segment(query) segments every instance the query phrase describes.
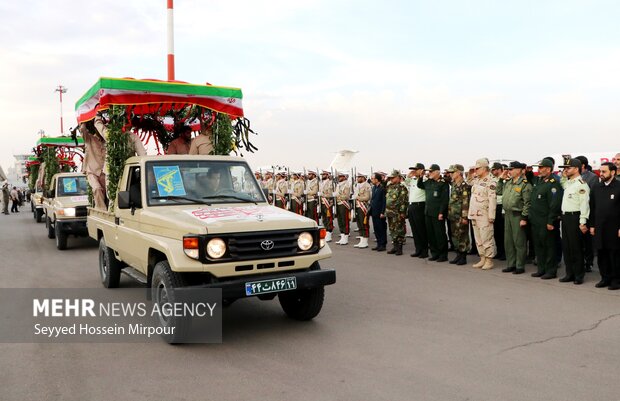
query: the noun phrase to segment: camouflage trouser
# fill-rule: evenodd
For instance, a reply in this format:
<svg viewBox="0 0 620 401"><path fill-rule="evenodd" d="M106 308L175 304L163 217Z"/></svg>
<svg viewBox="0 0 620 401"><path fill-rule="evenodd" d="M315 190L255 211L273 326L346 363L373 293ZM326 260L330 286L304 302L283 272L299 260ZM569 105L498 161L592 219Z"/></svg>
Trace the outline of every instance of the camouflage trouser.
<svg viewBox="0 0 620 401"><path fill-rule="evenodd" d="M455 248L459 252L466 252L470 249L469 228L469 223L465 224L461 224L461 217L451 218L449 220L452 236L452 242Z"/></svg>
<svg viewBox="0 0 620 401"><path fill-rule="evenodd" d="M355 212L356 224L360 231L360 236L366 238L370 237L369 236L369 216L366 214L364 212L361 208L356 208Z"/></svg>
<svg viewBox="0 0 620 401"><path fill-rule="evenodd" d="M401 245L405 244L406 224L406 220L405 216L398 213L388 213L387 218L388 222L388 226L392 240L392 243L395 245L399 244Z"/></svg>
<svg viewBox="0 0 620 401"><path fill-rule="evenodd" d="M309 200L307 204L307 209L305 213L305 216L316 221L318 225L319 222L317 210L317 201L315 200Z"/></svg>
<svg viewBox="0 0 620 401"><path fill-rule="evenodd" d="M332 204L330 200L329 203L330 207L326 207L325 203L321 202L321 213L323 225L328 232L332 232L334 227L333 223Z"/></svg>

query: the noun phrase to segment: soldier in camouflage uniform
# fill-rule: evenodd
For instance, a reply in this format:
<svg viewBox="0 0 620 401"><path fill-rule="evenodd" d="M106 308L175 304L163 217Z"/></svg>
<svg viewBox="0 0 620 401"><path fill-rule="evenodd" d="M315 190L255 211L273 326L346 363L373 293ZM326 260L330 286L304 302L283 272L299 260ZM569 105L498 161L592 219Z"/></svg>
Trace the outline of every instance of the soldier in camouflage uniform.
<svg viewBox="0 0 620 401"><path fill-rule="evenodd" d="M448 207L448 220L451 227L452 240L457 256L449 263L459 265L464 265L467 263L466 256L470 246L468 212L471 192L471 188L463 178L464 167L460 164L450 165L447 171L451 176L451 192Z"/></svg>
<svg viewBox="0 0 620 401"><path fill-rule="evenodd" d="M319 223L317 208L318 202L319 186L319 182L315 171L311 170L307 172L308 179L306 180L304 193L307 199L307 209L305 213L305 216L314 220Z"/></svg>
<svg viewBox="0 0 620 401"><path fill-rule="evenodd" d="M321 212L322 222L327 232L325 237L326 242L331 242L332 238L332 232L334 227L333 220L333 182L330 176L330 172L324 170L321 174L321 181L319 185L319 189L321 202Z"/></svg>
<svg viewBox="0 0 620 401"><path fill-rule="evenodd" d="M391 238L393 246L387 253L389 254L402 255L402 248L405 242L406 226L406 216L408 205L408 191L406 187L401 184L401 175L398 170L394 170L388 178L390 182L387 187L386 200L386 214Z"/></svg>
<svg viewBox="0 0 620 401"><path fill-rule="evenodd" d="M359 173L357 175L357 182L353 198L355 205L355 214L357 225L360 231L360 242L353 246L357 248L368 248L369 228L370 223L369 206L371 197L372 189L371 185L367 181L366 175Z"/></svg>

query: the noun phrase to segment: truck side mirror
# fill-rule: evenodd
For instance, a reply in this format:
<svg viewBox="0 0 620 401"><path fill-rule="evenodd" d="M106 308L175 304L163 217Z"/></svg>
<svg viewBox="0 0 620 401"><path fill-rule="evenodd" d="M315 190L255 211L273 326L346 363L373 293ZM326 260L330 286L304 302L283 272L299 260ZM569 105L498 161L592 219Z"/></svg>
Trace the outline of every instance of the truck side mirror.
<svg viewBox="0 0 620 401"><path fill-rule="evenodd" d="M120 191L117 193L118 207L120 209L129 209L130 207L130 195L129 191Z"/></svg>

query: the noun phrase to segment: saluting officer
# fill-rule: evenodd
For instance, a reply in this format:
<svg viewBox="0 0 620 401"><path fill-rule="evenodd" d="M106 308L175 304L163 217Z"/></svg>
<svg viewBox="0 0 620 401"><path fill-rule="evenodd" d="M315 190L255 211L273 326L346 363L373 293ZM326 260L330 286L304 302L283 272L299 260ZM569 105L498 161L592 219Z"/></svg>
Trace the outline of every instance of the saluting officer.
<svg viewBox="0 0 620 401"><path fill-rule="evenodd" d="M346 173L338 173L338 179L339 181L337 185L335 194L337 211L337 217L340 234L340 240L336 244L347 246L350 232L350 211L351 206L349 202L351 195L351 188Z"/></svg>
<svg viewBox="0 0 620 401"><path fill-rule="evenodd" d="M332 174L328 171L324 170L321 173L321 181L319 185L321 204L321 212L322 222L327 232L325 237L326 242L332 242L332 232L334 227L333 220L333 199L334 195L333 186L333 182L330 176Z"/></svg>
<svg viewBox="0 0 620 401"><path fill-rule="evenodd" d="M452 241L454 245L456 253L456 257L450 261L451 264L462 265L467 264L466 256L470 245L468 213L471 193L471 188L464 179L463 175L464 171L464 167L460 164L450 165L447 171L451 176L451 185L450 198L448 208L448 219L451 227Z"/></svg>
<svg viewBox="0 0 620 401"><path fill-rule="evenodd" d="M532 277L539 277L544 280L557 278L557 264L555 258L555 247L554 224L556 223L561 212L562 189L560 184L552 175L554 164L550 159L544 158L538 166L538 176L533 177L530 214L530 221L532 225L532 234L537 262L537 272L532 273Z"/></svg>
<svg viewBox="0 0 620 401"><path fill-rule="evenodd" d="M584 265L583 243L584 239L583 235L588 231L587 223L590 214L589 201L590 188L586 182L581 178L580 171L582 164L579 159L572 158L567 165L560 166L564 168L561 183L564 190L561 207L562 213L562 239L563 245L564 261L566 268L566 275L559 280L561 282L568 282L572 281L577 285L583 284L585 272Z"/></svg>
<svg viewBox="0 0 620 401"><path fill-rule="evenodd" d="M449 195L449 185L441 178L440 167L436 164L432 164L428 170L428 179L425 181L420 177L417 182L418 188L425 190L425 222L427 231L429 246L431 254L430 261L442 262L447 261L448 245L446 233L446 222L448 209Z"/></svg>
<svg viewBox="0 0 620 401"><path fill-rule="evenodd" d="M360 233L360 242L353 246L357 248L368 248L369 228L369 207L372 191L372 187L367 181L367 176L361 173L357 173L357 181L356 190L353 196L355 204L355 214L356 220Z"/></svg>
<svg viewBox="0 0 620 401"><path fill-rule="evenodd" d="M507 169L510 175L509 179L503 183L502 194L505 226L504 231L504 240L507 262L507 267L501 271L506 273L521 274L525 273L525 266L527 254L526 233L526 228L528 223L531 200L532 187L523 174L526 165L516 161L512 161Z"/></svg>

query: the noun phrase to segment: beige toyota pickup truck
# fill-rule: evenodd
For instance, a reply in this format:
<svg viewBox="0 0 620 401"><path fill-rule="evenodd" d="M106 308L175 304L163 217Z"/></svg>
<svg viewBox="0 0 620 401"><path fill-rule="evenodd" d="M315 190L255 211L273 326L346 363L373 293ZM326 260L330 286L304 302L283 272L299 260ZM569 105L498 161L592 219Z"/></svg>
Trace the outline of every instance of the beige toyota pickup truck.
<svg viewBox="0 0 620 401"><path fill-rule="evenodd" d="M324 286L335 283L335 270L320 268L319 261L331 257L331 251L325 242L325 230L317 226L315 221L269 205L245 159L225 156L168 155L132 157L127 160L114 203L114 212L89 208L88 233L99 242L99 269L103 286L110 288L118 286L121 272L151 287L150 294L155 303L167 298L166 292L177 287L221 288L224 306L238 299L253 297L271 301L277 296L285 313L295 320L309 320L317 316L323 306Z"/></svg>
<svg viewBox="0 0 620 401"><path fill-rule="evenodd" d="M34 193L32 193L31 198L31 211L33 212L33 216L36 222L39 223L43 220L44 213L43 202L43 190L41 186L37 186Z"/></svg>
<svg viewBox="0 0 620 401"><path fill-rule="evenodd" d="M86 222L88 201L87 188L87 181L85 175L81 173L58 173L53 176L50 185L50 189L45 192L42 201L45 218L46 227L48 231L48 238L56 240L57 249L64 250L67 248L68 237L71 235L78 236L87 236Z"/></svg>

